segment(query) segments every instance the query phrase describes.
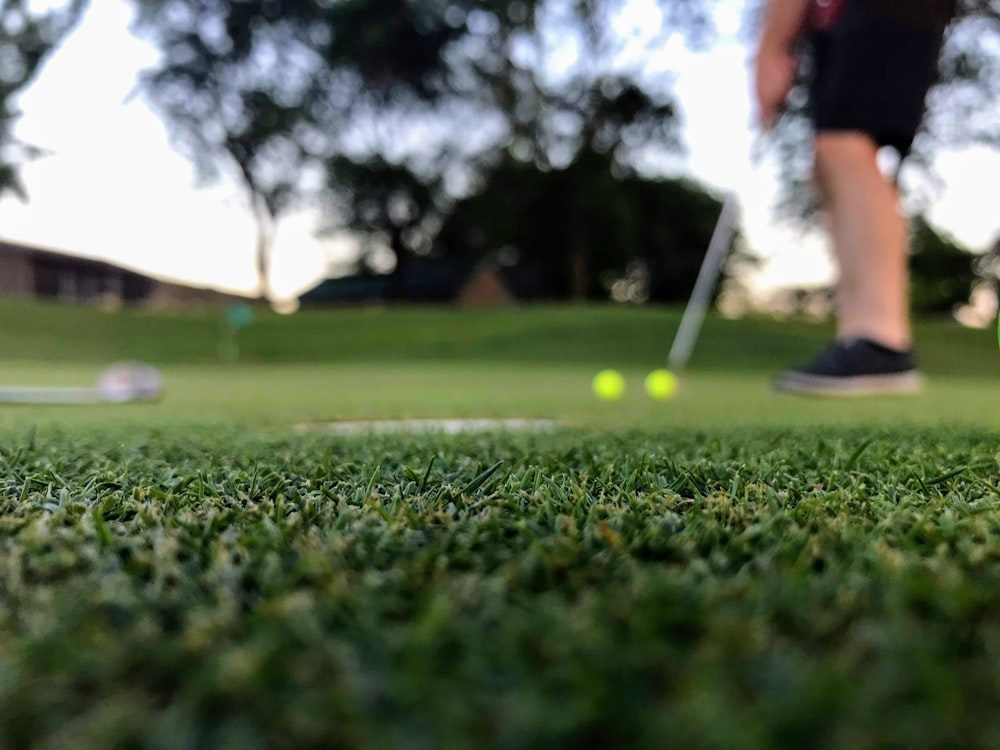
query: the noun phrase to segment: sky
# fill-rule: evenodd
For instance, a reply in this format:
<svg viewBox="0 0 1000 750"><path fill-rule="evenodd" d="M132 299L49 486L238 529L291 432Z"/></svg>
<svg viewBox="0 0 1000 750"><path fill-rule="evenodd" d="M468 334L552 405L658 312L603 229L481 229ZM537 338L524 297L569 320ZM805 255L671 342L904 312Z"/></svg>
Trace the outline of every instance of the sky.
<svg viewBox="0 0 1000 750"><path fill-rule="evenodd" d="M15 132L21 140L46 148L48 155L25 166L22 174L31 200L25 204L12 197L0 200L0 238L115 262L161 277L230 291L252 292L256 285L254 262L255 229L241 189L233 179L210 186L199 185L191 162L171 145L167 130L141 97L131 97L141 70L156 62L157 51L128 31L132 14L127 0L101 0L92 4L81 24L46 65L37 81L18 101L23 114ZM805 236L774 221L772 207L777 188L772 168L753 168L748 157L753 139L753 115L747 75L748 49L738 40L743 3L723 3L717 19L721 37L708 53L693 53L681 44L669 45L649 66L674 72L676 93L684 109L684 137L689 151L676 169L720 192L735 190L742 203L747 236L752 248L769 260L752 282L757 289L829 283L835 273L821 236ZM968 247L980 251L1000 236L1000 154L978 149L941 155L936 166L945 186L934 202L929 218ZM316 219L305 212L285 218L278 227L271 284L277 297L291 298L324 276L329 265L350 250L343 240L320 240L315 237ZM654 0L631 0L629 14L621 19L624 28L642 29L654 8Z"/></svg>

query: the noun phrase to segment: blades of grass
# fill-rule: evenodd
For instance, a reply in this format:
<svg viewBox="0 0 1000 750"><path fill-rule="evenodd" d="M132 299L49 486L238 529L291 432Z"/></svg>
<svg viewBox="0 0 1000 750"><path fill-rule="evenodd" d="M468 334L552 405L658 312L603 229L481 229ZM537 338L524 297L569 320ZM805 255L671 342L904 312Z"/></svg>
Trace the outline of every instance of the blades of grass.
<svg viewBox="0 0 1000 750"><path fill-rule="evenodd" d="M259 464L254 461L253 471L251 477L247 495L250 500L254 499L256 495L259 472Z"/></svg>
<svg viewBox="0 0 1000 750"><path fill-rule="evenodd" d="M558 481L553 478L549 478L546 483L550 493L557 500L560 505L569 505L569 500L565 492Z"/></svg>
<svg viewBox="0 0 1000 750"><path fill-rule="evenodd" d="M176 494L180 494L194 483L199 478L193 474L185 477L181 477L171 488L171 491ZM120 488L120 484L116 486Z"/></svg>
<svg viewBox="0 0 1000 750"><path fill-rule="evenodd" d="M327 499L333 502L335 506L339 507L340 499L330 488L325 485L323 485L319 488L322 495Z"/></svg>
<svg viewBox="0 0 1000 750"><path fill-rule="evenodd" d="M432 470L435 464L437 457L435 454L431 458L420 482L418 488L418 494L422 494L425 490Z"/></svg>
<svg viewBox="0 0 1000 750"><path fill-rule="evenodd" d="M12 467L17 466L26 455L33 451L36 429L33 425L29 434L27 444L18 446L7 461L8 465Z"/></svg>
<svg viewBox="0 0 1000 750"><path fill-rule="evenodd" d="M367 484L365 493L365 497L371 497L375 484L380 474L381 466L376 466L375 470L373 471L372 475Z"/></svg>
<svg viewBox="0 0 1000 750"><path fill-rule="evenodd" d="M533 479L533 475L536 470L536 467L528 467L524 472L521 477L520 481L518 485L518 492L524 492L527 487L529 479Z"/></svg>
<svg viewBox="0 0 1000 750"><path fill-rule="evenodd" d="M460 494L465 495L472 494L483 486L500 468L505 463L502 459L481 473L467 485L463 488Z"/></svg>
<svg viewBox="0 0 1000 750"><path fill-rule="evenodd" d="M392 517L387 510L373 500L368 500L368 507L377 513L378 513L380 518L387 523L392 523Z"/></svg>
<svg viewBox="0 0 1000 750"><path fill-rule="evenodd" d="M871 445L876 441L876 437L873 436L863 441L855 450L847 461L844 467L847 470L852 470L860 458Z"/></svg>
<svg viewBox="0 0 1000 750"><path fill-rule="evenodd" d="M946 482L951 479L963 474L971 468L967 465L952 470L944 474L929 480L927 480L925 486L934 486Z"/></svg>
<svg viewBox="0 0 1000 750"><path fill-rule="evenodd" d="M975 477L975 475L972 479L975 484L993 493L997 493L1000 492L1000 487L981 477Z"/></svg>
<svg viewBox="0 0 1000 750"><path fill-rule="evenodd" d="M97 507L91 509L91 516L95 532L102 545L109 547L113 544L113 537L105 522L103 515Z"/></svg>

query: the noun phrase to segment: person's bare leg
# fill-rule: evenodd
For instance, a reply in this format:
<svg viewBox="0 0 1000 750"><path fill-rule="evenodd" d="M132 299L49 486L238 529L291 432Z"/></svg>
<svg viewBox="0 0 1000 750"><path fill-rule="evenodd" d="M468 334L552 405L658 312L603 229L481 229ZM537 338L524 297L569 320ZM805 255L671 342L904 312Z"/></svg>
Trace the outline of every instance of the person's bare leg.
<svg viewBox="0 0 1000 750"><path fill-rule="evenodd" d="M911 344L908 304L908 276L907 263L908 229L900 212L897 190L881 173L877 163L877 146L868 136L858 133L820 133L816 139L816 177L829 224L834 250L841 273L838 289L839 339L866 338L893 349L908 350Z"/></svg>

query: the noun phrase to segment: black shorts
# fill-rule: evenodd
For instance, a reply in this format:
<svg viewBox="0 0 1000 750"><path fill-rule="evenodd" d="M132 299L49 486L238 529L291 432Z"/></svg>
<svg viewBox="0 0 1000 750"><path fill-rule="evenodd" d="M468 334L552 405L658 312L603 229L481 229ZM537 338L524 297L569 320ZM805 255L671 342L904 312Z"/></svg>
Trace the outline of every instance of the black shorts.
<svg viewBox="0 0 1000 750"><path fill-rule="evenodd" d="M814 72L811 95L813 122L817 132L861 132L867 134L880 146L892 146L904 157L908 154L925 114L927 94L938 78L938 62L945 30L943 24L933 27L911 23L871 10L879 4L864 0L847 0L846 8L833 29L813 34Z"/></svg>

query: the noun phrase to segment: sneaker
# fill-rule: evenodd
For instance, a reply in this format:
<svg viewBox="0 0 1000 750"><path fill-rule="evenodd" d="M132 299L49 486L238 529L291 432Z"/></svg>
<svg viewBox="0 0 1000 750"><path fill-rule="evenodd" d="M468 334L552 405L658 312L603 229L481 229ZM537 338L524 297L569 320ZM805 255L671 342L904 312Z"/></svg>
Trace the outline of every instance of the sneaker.
<svg viewBox="0 0 1000 750"><path fill-rule="evenodd" d="M780 393L821 396L855 396L913 394L922 391L923 379L918 371L911 351L902 352L893 350L866 339L850 339L832 343L815 359L804 367L781 373L773 382L774 389Z"/></svg>

